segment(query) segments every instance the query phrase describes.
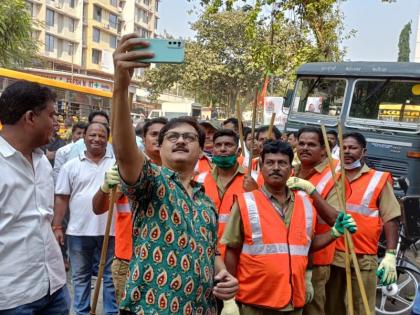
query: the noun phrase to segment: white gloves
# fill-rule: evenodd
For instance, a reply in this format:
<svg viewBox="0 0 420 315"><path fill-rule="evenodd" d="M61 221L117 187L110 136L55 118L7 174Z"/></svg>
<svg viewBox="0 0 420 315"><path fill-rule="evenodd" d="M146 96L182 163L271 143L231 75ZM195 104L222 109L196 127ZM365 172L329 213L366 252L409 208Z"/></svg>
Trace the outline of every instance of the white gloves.
<svg viewBox="0 0 420 315"><path fill-rule="evenodd" d="M382 285L387 286L396 282L397 281L396 262L396 256L395 252L391 252L387 251L377 270L376 274L380 279L381 286Z"/></svg>
<svg viewBox="0 0 420 315"><path fill-rule="evenodd" d="M115 165L107 171L105 172L105 176L104 181L100 188L104 193L108 194L112 188L120 183L120 178L117 165Z"/></svg>
<svg viewBox="0 0 420 315"><path fill-rule="evenodd" d="M312 277L312 270L306 270L305 275L305 304L309 304L312 300L314 296L314 289L311 281Z"/></svg>
<svg viewBox="0 0 420 315"><path fill-rule="evenodd" d="M287 180L286 184L290 189L295 190L301 190L306 192L307 194L312 195L316 190L315 186L310 182L306 180L296 177L291 177Z"/></svg>
<svg viewBox="0 0 420 315"><path fill-rule="evenodd" d="M231 299L222 301L224 305L220 315L240 315L239 307L237 305L234 298Z"/></svg>

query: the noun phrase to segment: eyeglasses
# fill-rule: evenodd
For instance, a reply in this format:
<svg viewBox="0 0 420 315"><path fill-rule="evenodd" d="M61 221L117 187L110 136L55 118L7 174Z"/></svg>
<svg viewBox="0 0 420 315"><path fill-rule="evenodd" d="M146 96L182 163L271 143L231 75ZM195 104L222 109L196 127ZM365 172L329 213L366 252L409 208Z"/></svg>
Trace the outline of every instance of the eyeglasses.
<svg viewBox="0 0 420 315"><path fill-rule="evenodd" d="M164 135L164 137L165 139L172 143L175 143L182 135L182 137L186 143L190 143L194 142L198 140L198 135L194 133L190 132L181 133L175 132L169 132Z"/></svg>

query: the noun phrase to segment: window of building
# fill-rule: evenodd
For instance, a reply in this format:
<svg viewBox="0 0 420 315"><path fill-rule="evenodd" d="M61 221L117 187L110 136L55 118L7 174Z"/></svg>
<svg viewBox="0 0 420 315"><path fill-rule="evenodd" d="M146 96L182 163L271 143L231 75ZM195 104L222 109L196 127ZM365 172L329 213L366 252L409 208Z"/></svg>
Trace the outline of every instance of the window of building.
<svg viewBox="0 0 420 315"><path fill-rule="evenodd" d="M155 3L155 11L158 12L159 2L159 0L156 0Z"/></svg>
<svg viewBox="0 0 420 315"><path fill-rule="evenodd" d="M74 43L70 42L68 42L68 53L71 57L74 53L74 48L75 50L74 46Z"/></svg>
<svg viewBox="0 0 420 315"><path fill-rule="evenodd" d="M74 32L75 30L75 20L71 18L67 18L69 19L69 30L70 32Z"/></svg>
<svg viewBox="0 0 420 315"><path fill-rule="evenodd" d="M150 0L143 0L143 3L147 6L151 5L150 4Z"/></svg>
<svg viewBox="0 0 420 315"><path fill-rule="evenodd" d="M157 30L158 26L158 19L159 18L155 17L155 19L154 23L155 21L154 26L155 30Z"/></svg>
<svg viewBox="0 0 420 315"><path fill-rule="evenodd" d="M109 16L109 23L110 27L115 28L116 30L118 23L118 19L116 15L110 13Z"/></svg>
<svg viewBox="0 0 420 315"><path fill-rule="evenodd" d="M109 36L109 44L111 48L116 48L117 44L117 40L116 36L110 35Z"/></svg>
<svg viewBox="0 0 420 315"><path fill-rule="evenodd" d="M54 24L55 12L53 10L47 9L46 12L46 24L49 26L54 26Z"/></svg>
<svg viewBox="0 0 420 315"><path fill-rule="evenodd" d="M45 37L45 50L48 52L53 52L55 47L55 37L49 34L46 34Z"/></svg>
<svg viewBox="0 0 420 315"><path fill-rule="evenodd" d="M100 64L101 60L101 52L100 50L92 49L92 63L96 64Z"/></svg>
<svg viewBox="0 0 420 315"><path fill-rule="evenodd" d="M99 43L100 41L100 31L99 29L94 27L93 30L93 41Z"/></svg>
<svg viewBox="0 0 420 315"><path fill-rule="evenodd" d="M93 17L96 21L101 22L102 18L102 8L98 7L99 6L94 5L93 13Z"/></svg>
<svg viewBox="0 0 420 315"><path fill-rule="evenodd" d="M113 7L117 7L117 0L110 0L110 5L115 6Z"/></svg>
<svg viewBox="0 0 420 315"><path fill-rule="evenodd" d="M75 0L69 0L69 4L71 8L74 8L75 6Z"/></svg>
<svg viewBox="0 0 420 315"><path fill-rule="evenodd" d="M35 17L36 13L35 12L35 8L33 4L33 3L27 1L26 3L25 1L25 6L27 10L31 16L31 17Z"/></svg>
<svg viewBox="0 0 420 315"><path fill-rule="evenodd" d="M146 29L142 28L139 30L140 36L140 37L145 38L149 38L151 37L151 33Z"/></svg>

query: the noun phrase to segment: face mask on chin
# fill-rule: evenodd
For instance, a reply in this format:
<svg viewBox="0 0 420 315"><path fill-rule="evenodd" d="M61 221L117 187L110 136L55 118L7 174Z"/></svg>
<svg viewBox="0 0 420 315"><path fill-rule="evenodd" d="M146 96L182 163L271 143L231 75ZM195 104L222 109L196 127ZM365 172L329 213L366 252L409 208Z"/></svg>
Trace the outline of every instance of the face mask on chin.
<svg viewBox="0 0 420 315"><path fill-rule="evenodd" d="M219 167L223 169L227 169L232 167L236 164L237 158L236 154L231 154L233 155L225 156L213 156L212 159L212 163Z"/></svg>
<svg viewBox="0 0 420 315"><path fill-rule="evenodd" d="M353 170L357 168L360 168L362 165L360 159L357 160L350 164L344 164L344 168L347 170Z"/></svg>

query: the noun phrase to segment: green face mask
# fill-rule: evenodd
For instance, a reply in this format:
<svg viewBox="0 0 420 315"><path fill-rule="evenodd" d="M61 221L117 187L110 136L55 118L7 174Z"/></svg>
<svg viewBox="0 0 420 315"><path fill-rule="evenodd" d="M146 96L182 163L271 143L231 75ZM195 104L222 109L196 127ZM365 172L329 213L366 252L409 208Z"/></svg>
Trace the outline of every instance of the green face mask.
<svg viewBox="0 0 420 315"><path fill-rule="evenodd" d="M237 160L237 158L236 154L231 154L233 155L225 156L214 156L212 157L212 161L216 166L221 168L224 169L230 168L234 166Z"/></svg>

